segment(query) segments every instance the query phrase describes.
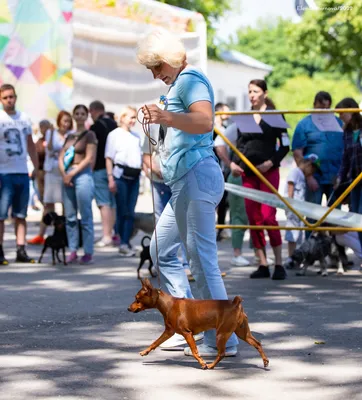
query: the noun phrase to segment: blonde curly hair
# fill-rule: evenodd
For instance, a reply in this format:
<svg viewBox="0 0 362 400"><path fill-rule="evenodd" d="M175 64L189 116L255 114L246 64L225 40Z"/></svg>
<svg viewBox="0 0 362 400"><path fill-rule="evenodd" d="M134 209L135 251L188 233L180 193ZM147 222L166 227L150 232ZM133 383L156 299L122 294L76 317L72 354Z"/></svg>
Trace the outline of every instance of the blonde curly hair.
<svg viewBox="0 0 362 400"><path fill-rule="evenodd" d="M182 66L186 59L186 50L180 38L169 32L163 29L159 29L149 33L145 38L141 39L138 45L137 58L139 63L149 68L157 66L164 62L174 68L178 68Z"/></svg>

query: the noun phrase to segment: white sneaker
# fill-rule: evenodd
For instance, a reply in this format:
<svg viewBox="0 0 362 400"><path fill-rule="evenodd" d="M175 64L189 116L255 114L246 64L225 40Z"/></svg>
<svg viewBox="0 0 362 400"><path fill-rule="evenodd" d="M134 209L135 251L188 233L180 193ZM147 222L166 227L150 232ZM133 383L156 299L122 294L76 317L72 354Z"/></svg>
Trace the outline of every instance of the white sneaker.
<svg viewBox="0 0 362 400"><path fill-rule="evenodd" d="M246 266L250 265L250 263L247 259L240 255L238 256L234 256L231 261L231 265L238 266Z"/></svg>
<svg viewBox="0 0 362 400"><path fill-rule="evenodd" d="M205 345L207 344L202 344L198 346L198 352L201 357L216 357L218 353L218 349ZM238 347L234 346L232 347L226 348L225 357L232 357L237 355L237 348ZM184 355L189 356L193 356L192 352L189 346L184 349Z"/></svg>
<svg viewBox="0 0 362 400"><path fill-rule="evenodd" d="M131 257L135 256L135 251L131 248L129 248L129 246L125 244L121 244L119 250L119 252L122 256L127 257Z"/></svg>
<svg viewBox="0 0 362 400"><path fill-rule="evenodd" d="M96 242L94 247L99 248L104 248L110 246L114 245L113 244L113 243L112 239L108 240L104 240L103 238L101 239Z"/></svg>
<svg viewBox="0 0 362 400"><path fill-rule="evenodd" d="M161 349L166 350L181 346L187 344L186 340L185 339L182 335L175 333L174 335L159 346ZM194 339L196 342L201 340L205 337L202 331L201 333L194 335Z"/></svg>

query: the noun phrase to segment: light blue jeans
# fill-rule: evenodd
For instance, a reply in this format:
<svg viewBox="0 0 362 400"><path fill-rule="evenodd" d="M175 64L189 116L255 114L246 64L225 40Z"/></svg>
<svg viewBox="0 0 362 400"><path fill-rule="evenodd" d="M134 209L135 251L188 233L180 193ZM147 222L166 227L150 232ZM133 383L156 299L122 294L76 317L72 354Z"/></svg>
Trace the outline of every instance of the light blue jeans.
<svg viewBox="0 0 362 400"><path fill-rule="evenodd" d="M81 226L83 243L84 253L92 255L94 248L94 230L92 208L92 201L94 197L94 184L92 172L90 168L87 168L75 176L72 180L73 186L63 186L64 190L63 193L64 209L66 220L66 227L69 250L72 252L76 251L79 247L79 231L77 215L79 210L81 218Z"/></svg>
<svg viewBox="0 0 362 400"><path fill-rule="evenodd" d="M197 164L184 176L171 186L172 196L165 208L156 226L159 255L159 265L162 282L171 295L182 298L192 298L191 288L183 267L177 256L177 252L181 242L185 245L188 258L190 262L191 271L203 299L228 299L218 264L215 222L215 210L223 195L224 189L224 179L219 165L212 157L208 157ZM204 343L209 346L216 347L216 339L215 330L205 332ZM151 256L155 265L157 262L154 233L151 244ZM227 343L227 347L236 346L239 341L234 333Z"/></svg>
<svg viewBox="0 0 362 400"><path fill-rule="evenodd" d="M154 194L155 210L156 218L157 222L169 201L172 195L170 187L164 183L158 182L153 182ZM181 242L181 255L183 267L186 269L189 269L188 261L187 260L186 251L184 246Z"/></svg>

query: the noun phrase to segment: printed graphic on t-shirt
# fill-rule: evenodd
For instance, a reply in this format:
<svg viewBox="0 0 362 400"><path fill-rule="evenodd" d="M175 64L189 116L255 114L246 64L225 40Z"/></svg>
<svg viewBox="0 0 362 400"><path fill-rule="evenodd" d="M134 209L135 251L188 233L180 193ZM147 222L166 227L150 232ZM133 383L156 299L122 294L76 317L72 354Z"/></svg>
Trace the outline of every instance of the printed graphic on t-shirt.
<svg viewBox="0 0 362 400"><path fill-rule="evenodd" d="M4 138L7 145L5 149L6 153L9 157L15 156L19 156L23 154L23 147L21 138L21 134L19 130L14 128L10 128L4 132ZM25 136L26 134L26 129L25 131Z"/></svg>
<svg viewBox="0 0 362 400"><path fill-rule="evenodd" d="M22 113L17 113L13 118L9 116L3 111L0 114L0 157L1 171L4 173L27 173L27 137L31 132L31 125L30 121L26 115Z"/></svg>

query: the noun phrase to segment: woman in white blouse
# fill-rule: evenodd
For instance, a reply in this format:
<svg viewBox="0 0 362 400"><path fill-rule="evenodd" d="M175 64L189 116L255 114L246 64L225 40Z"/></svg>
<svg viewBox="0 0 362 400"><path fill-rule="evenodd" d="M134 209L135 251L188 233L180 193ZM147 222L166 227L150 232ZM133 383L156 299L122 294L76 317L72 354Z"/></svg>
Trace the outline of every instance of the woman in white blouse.
<svg viewBox="0 0 362 400"><path fill-rule="evenodd" d="M134 219L134 212L137 201L139 190L139 181L142 165L141 140L139 134L132 130L136 122L137 112L135 108L128 106L121 112L120 119L120 127L109 133L106 143L105 155L107 172L110 192L115 193L116 198L117 216L116 226L121 239L120 252L123 256L129 257L136 255L130 244L130 240L133 229Z"/></svg>

